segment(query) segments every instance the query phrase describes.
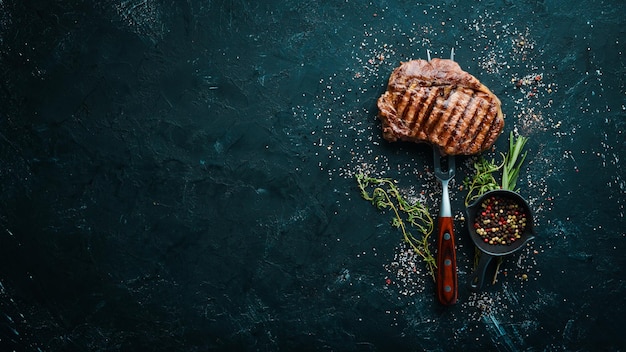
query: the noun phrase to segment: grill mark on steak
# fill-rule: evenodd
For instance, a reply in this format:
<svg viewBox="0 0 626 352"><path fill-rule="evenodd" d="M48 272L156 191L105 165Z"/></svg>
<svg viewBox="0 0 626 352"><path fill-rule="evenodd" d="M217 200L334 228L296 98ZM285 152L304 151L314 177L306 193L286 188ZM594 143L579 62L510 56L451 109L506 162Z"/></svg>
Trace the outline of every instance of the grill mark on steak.
<svg viewBox="0 0 626 352"><path fill-rule="evenodd" d="M443 88L437 87L430 92L431 97L429 106L427 111L424 115L424 117L421 122L420 129L420 135L423 135L425 139L430 141L429 128L432 122L436 119L440 109L439 106L441 102L441 96L443 92Z"/></svg>
<svg viewBox="0 0 626 352"><path fill-rule="evenodd" d="M487 102L487 106L481 106L481 108L477 115L478 119L477 117L469 130L468 135L472 138L468 138L461 146L468 148L474 148L477 146L481 146L485 137L485 129L481 130L478 129L479 125L486 124L488 126L495 117L495 114L491 113L489 106L489 99L485 99L484 96L482 100Z"/></svg>
<svg viewBox="0 0 626 352"><path fill-rule="evenodd" d="M479 120L478 116L482 110L483 99L479 98L475 99L476 103L472 113L469 118L468 118L463 121L462 128L459 132L459 135L465 138L465 143L462 139L458 141L457 145L461 146L465 145L467 140L471 139L473 136L470 135L470 132L475 121Z"/></svg>
<svg viewBox="0 0 626 352"><path fill-rule="evenodd" d="M488 109L489 119L486 123L488 124L489 128L481 130L484 132L480 134L480 138L483 140L477 140L477 144L478 146L482 146L484 142L488 140L490 137L489 131L496 125L498 125L497 121L496 121L498 114L497 116L497 111L494 111L493 107L492 109L493 104L490 104L490 108Z"/></svg>
<svg viewBox="0 0 626 352"><path fill-rule="evenodd" d="M493 133L494 128L497 128L498 123L492 123L489 128L487 132L485 134L486 138L483 141L480 146L481 149L488 145L489 145L494 142Z"/></svg>
<svg viewBox="0 0 626 352"><path fill-rule="evenodd" d="M413 119L414 120L415 119L416 111L419 110L420 106L417 102L420 98L419 94L419 90L415 91L412 91L412 104L411 104L406 112L403 117L407 123L407 124L409 131L408 135L410 135L412 131L411 127L409 126L414 125Z"/></svg>
<svg viewBox="0 0 626 352"><path fill-rule="evenodd" d="M429 96L428 94L419 94L426 88L424 87L419 90L415 92L415 96L419 99L419 102L415 102L416 108L410 119L409 129L412 131L416 131L416 126L419 127L418 125L420 112L424 109Z"/></svg>
<svg viewBox="0 0 626 352"><path fill-rule="evenodd" d="M494 129L501 127L502 123L497 115L497 111L494 111L492 107L490 110L489 108L489 113L492 117L489 125L489 129L485 130L482 142L480 144L480 148L483 148L495 142L495 138L494 133Z"/></svg>
<svg viewBox="0 0 626 352"><path fill-rule="evenodd" d="M440 90L440 97L436 101L434 109L434 117L432 113L428 119L424 128L426 135L432 138L437 136L433 136L433 131L435 127L442 119L443 114L447 109L449 105L449 98L453 90L448 88L444 86Z"/></svg>
<svg viewBox="0 0 626 352"><path fill-rule="evenodd" d="M420 110L415 126L416 126L416 131L420 132L413 136L422 139L426 139L425 125L428 121L428 117L433 110L436 104L436 100L439 95L439 87L428 87L426 93L423 95L427 98L424 103L424 108Z"/></svg>
<svg viewBox="0 0 626 352"><path fill-rule="evenodd" d="M452 119L454 118L456 111L464 109L464 106L462 105L464 94L456 90L452 90L447 100L447 105L446 110L442 112L442 116L449 116L449 119L441 118L433 128L431 134L431 138L434 143L440 145L445 148L446 146L444 142L447 140L447 135L450 132L445 128L448 127L453 123Z"/></svg>
<svg viewBox="0 0 626 352"><path fill-rule="evenodd" d="M471 94L469 95L464 92L459 93L459 101L455 107L455 109L449 120L447 124L447 128L444 133L440 139L440 141L444 148L445 149L452 147L452 143L454 139L458 134L459 125L461 124L462 120L462 116L467 112L469 107L471 107L475 96L474 92L470 90Z"/></svg>
<svg viewBox="0 0 626 352"><path fill-rule="evenodd" d="M411 102L412 89L408 88L402 95L398 94L400 102L399 101L397 112L396 110L396 115L400 121L402 121L404 116L404 112L407 106L409 106L410 100Z"/></svg>
<svg viewBox="0 0 626 352"><path fill-rule="evenodd" d="M464 137L463 133L464 129L467 125L467 120L460 117L457 122L455 126L453 136L447 141L446 145L449 146L460 145L460 139ZM472 91L472 94L462 114L462 115L471 117L469 118L473 118L480 104L480 100L476 99L476 95L475 91Z"/></svg>

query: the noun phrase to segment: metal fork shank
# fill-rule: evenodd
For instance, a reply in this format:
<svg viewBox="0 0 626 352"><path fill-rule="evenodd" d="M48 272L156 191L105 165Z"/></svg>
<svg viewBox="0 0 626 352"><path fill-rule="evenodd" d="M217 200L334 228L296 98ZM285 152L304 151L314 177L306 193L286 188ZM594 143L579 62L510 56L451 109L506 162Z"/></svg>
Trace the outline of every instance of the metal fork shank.
<svg viewBox="0 0 626 352"><path fill-rule="evenodd" d="M453 178L455 173L455 169L454 156L447 156L447 169L444 173L441 168L441 160L442 156L438 148L434 147L433 149L434 151L433 155L434 159L435 175L442 185L442 200L440 209L439 216L444 217L452 217L448 188L449 181Z"/></svg>

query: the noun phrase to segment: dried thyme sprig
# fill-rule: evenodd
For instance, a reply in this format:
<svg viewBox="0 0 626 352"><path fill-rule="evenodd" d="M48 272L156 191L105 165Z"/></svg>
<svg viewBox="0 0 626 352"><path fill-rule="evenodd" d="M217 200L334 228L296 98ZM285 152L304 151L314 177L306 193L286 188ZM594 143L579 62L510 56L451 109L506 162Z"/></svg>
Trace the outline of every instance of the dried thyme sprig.
<svg viewBox="0 0 626 352"><path fill-rule="evenodd" d="M377 209L382 210L389 208L394 212L394 217L392 220L392 226L400 228L404 239L413 249L417 253L421 256L426 264L432 278L435 280L436 261L429 249L428 239L434 229L434 224L427 207L420 202L410 203L401 195L395 183L391 179L385 178L376 178L368 176L364 174L357 174L356 179L363 198L371 202ZM406 222L417 229L422 235L420 239L416 238L407 228L404 218L406 218ZM366 189L373 186L374 188L371 194Z"/></svg>

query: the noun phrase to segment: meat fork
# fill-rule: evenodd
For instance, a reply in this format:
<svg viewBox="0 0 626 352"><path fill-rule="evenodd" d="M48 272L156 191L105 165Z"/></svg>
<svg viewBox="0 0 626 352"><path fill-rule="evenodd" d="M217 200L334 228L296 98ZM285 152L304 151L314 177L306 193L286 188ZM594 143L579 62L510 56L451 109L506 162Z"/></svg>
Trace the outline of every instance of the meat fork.
<svg viewBox="0 0 626 352"><path fill-rule="evenodd" d="M448 184L455 174L455 159L453 155L443 156L440 150L437 146L433 146L434 165L435 175L442 185L442 198L438 218L437 257L437 272L436 276L437 296L440 303L444 305L452 305L456 303L458 295L458 289L457 270L454 228L449 195ZM446 171L442 170L441 163L444 158L446 159ZM454 50L453 48L450 55L451 60L454 60ZM430 61L430 51L427 51L428 60Z"/></svg>

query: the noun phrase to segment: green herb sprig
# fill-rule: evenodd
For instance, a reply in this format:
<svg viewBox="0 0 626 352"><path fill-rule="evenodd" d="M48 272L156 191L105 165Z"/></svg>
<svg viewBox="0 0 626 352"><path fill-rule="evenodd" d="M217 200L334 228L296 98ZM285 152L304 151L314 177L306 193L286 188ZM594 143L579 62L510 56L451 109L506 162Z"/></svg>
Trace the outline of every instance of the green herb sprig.
<svg viewBox="0 0 626 352"><path fill-rule="evenodd" d="M526 157L527 152L521 153L529 138L522 136L515 137L512 131L510 132L509 139L509 149L506 155L501 153L503 160L501 164L496 164L493 159L489 161L481 155L474 164L475 174L470 178L466 178L464 183L468 190L465 200L466 206L486 192L497 189L505 189L515 191L516 184L521 167ZM493 174L502 169L502 176L500 184L497 182Z"/></svg>
<svg viewBox="0 0 626 352"><path fill-rule="evenodd" d="M404 240L408 243L417 254L421 256L426 265L433 280L435 280L436 261L429 248L428 239L433 231L434 223L426 206L419 202L412 204L403 197L395 184L395 182L388 178L375 178L361 173L356 175L356 179L363 198L369 201L379 210L391 209L394 213L394 217L391 222L393 226L400 229L403 235ZM420 239L416 238L407 228L405 222L416 228L422 235ZM367 189L373 187L372 193L369 193Z"/></svg>
<svg viewBox="0 0 626 352"><path fill-rule="evenodd" d="M473 165L475 172L471 179L467 178L464 182L465 186L468 188L468 192L465 198L465 204L466 206L486 192L500 188L500 184L494 179L494 173L502 167L502 164L497 165L493 159L490 162L481 155Z"/></svg>

